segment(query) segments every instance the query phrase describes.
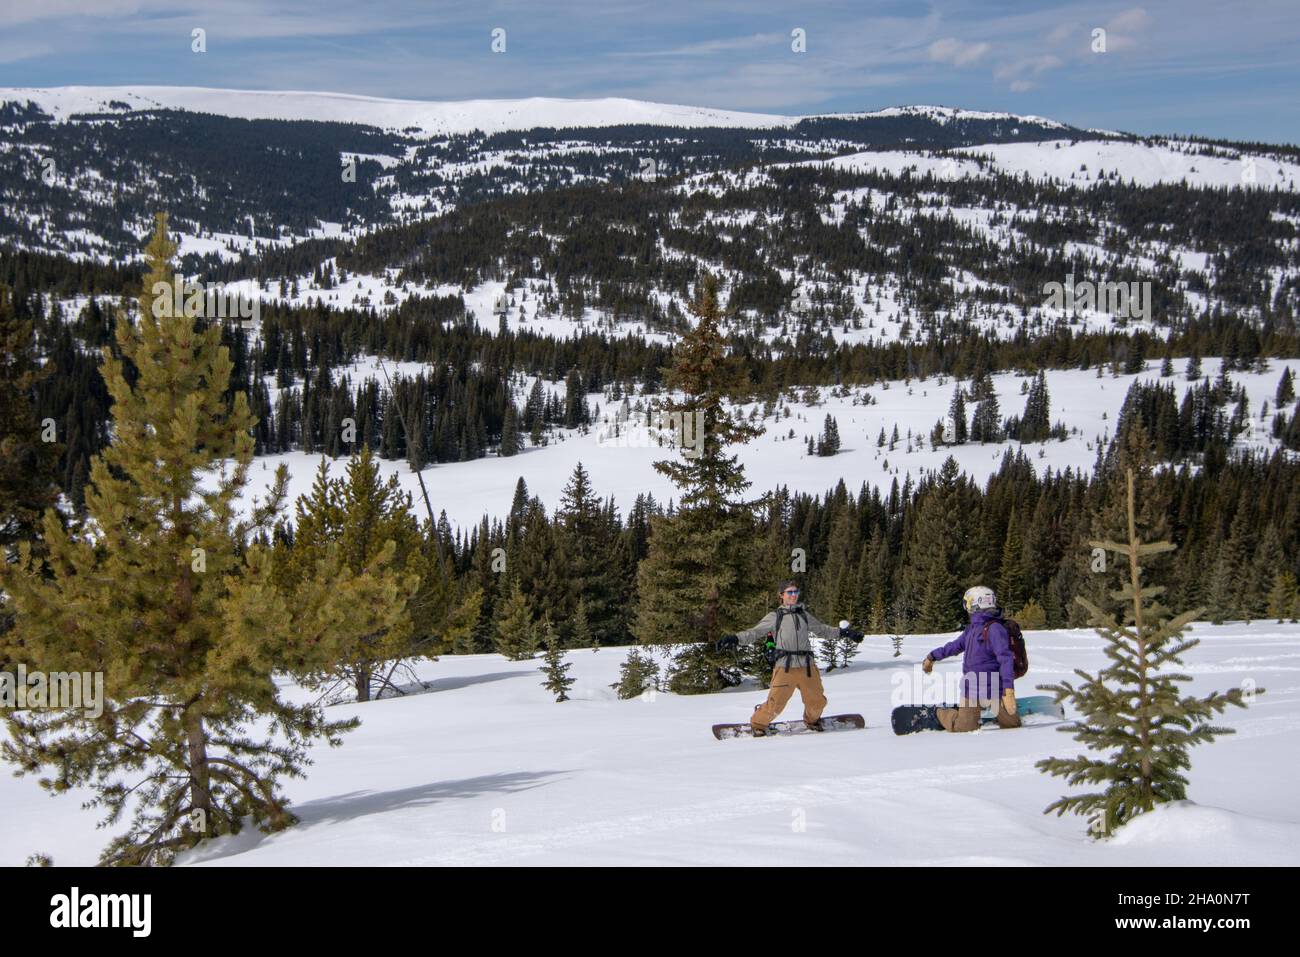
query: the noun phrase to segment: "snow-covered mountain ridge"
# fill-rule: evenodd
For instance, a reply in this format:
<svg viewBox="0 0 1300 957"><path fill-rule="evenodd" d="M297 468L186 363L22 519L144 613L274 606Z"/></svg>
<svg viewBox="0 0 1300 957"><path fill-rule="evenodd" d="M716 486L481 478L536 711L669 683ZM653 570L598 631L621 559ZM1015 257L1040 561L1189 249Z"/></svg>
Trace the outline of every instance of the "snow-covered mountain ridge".
<svg viewBox="0 0 1300 957"><path fill-rule="evenodd" d="M126 86L0 90L0 247L56 252L99 262L136 262L156 210L169 210L186 275L237 284L255 298L389 310L434 289L471 298L502 278L503 263L529 263L528 282L558 290L556 275L572 276L596 318L664 333L684 314L682 266L721 272L738 293L738 308L761 338L812 333L865 342L915 341L970 325L1003 337L1051 333L1063 317L1041 309L1047 283L1119 282L1150 291L1147 308L1117 324L1146 330L1227 309L1255 319L1286 314L1297 299L1300 160L1294 150L1169 138L1110 138L1037 117L927 105L804 117L729 111L613 98L422 101L317 93ZM494 250L465 263L440 256L445 231L455 232L467 249ZM1068 316L1088 328L1109 328L1112 316ZM348 284L318 281L324 269L349 275ZM576 188L585 214L570 215ZM588 317L571 295L567 312ZM786 319L815 319L790 332ZM202 151L168 146L202 142Z"/></svg>
<svg viewBox="0 0 1300 957"><path fill-rule="evenodd" d="M926 105L912 105L841 114L784 115L716 109L613 97L583 99L542 97L456 101L394 99L327 92L219 89L196 87L130 85L0 89L0 103L31 103L61 122L77 115L167 109L206 113L241 119L302 120L351 123L434 136L479 131L487 133L538 128L604 127L631 123L695 128L710 127L766 129L796 125L804 120L831 117L857 119L908 116L926 117L945 124L958 119L1012 121L1066 130L1065 124L1039 117Z"/></svg>

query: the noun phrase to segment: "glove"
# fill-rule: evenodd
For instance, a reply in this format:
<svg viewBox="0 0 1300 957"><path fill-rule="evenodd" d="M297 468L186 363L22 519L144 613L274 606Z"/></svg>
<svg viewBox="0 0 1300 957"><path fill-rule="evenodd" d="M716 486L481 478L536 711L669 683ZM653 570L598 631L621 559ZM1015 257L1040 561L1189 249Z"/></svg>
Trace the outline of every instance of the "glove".
<svg viewBox="0 0 1300 957"><path fill-rule="evenodd" d="M1017 705L1015 693L1013 688L1006 688L1002 694L1002 703L1003 707L1009 715L1017 715Z"/></svg>
<svg viewBox="0 0 1300 957"><path fill-rule="evenodd" d="M734 634L728 634L719 639L715 645L716 650L720 652L724 652L728 650L737 648L739 643L738 637Z"/></svg>
<svg viewBox="0 0 1300 957"><path fill-rule="evenodd" d="M850 629L840 629L841 636L849 639L859 644L864 639L864 635L862 632Z"/></svg>
<svg viewBox="0 0 1300 957"><path fill-rule="evenodd" d="M927 674L931 674L935 661L931 656L928 655L923 661L921 665L923 672Z"/></svg>

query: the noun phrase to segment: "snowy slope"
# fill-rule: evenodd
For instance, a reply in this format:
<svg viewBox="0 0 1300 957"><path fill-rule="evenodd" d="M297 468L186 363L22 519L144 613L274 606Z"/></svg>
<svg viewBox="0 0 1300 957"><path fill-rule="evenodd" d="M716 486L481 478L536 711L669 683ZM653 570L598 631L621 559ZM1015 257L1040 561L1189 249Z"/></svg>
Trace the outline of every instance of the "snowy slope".
<svg viewBox="0 0 1300 957"><path fill-rule="evenodd" d="M573 700L558 705L541 686L536 662L509 662L497 656L448 657L420 669L430 693L328 709L332 717L361 716L363 724L339 750L317 749L308 777L287 786L302 825L272 837L249 832L192 856L191 862L221 865L666 865L670 864L787 865L1300 865L1300 808L1294 799L1298 771L1287 758L1300 725L1300 627L1257 622L1195 627L1203 643L1186 657L1194 691L1229 688L1249 679L1268 690L1246 711L1234 710L1221 721L1239 733L1194 752L1189 803L1165 807L1103 844L1086 840L1082 819L1040 813L1066 786L1034 769L1036 759L1072 753L1078 745L1047 723L1016 730L985 729L963 737L932 733L897 739L886 725L895 683L910 682L914 667L943 636L908 636L897 659L885 637L869 637L853 666L825 677L831 712L859 711L868 719L866 731L762 740L714 741L708 730L714 722L743 720L764 694L751 685L720 695L617 700L611 690L624 650L572 651ZM51 799L31 780L0 777L0 864L16 864L40 849L64 865L91 863L107 837L74 794ZM1019 691L1102 663L1101 640L1089 631L1030 632L1031 671Z"/></svg>
<svg viewBox="0 0 1300 957"><path fill-rule="evenodd" d="M966 155L987 157L999 171L1018 176L1025 174L1036 180L1054 180L1085 187L1096 185L1103 175L1123 183L1131 182L1141 187L1180 182L1196 187L1213 188L1253 187L1294 191L1300 188L1300 165L1244 152L1234 155L1206 155L1189 152L1185 145L1166 140L1153 144L1113 141L1060 142L1051 141L1036 143L992 144L960 151Z"/></svg>
<svg viewBox="0 0 1300 957"><path fill-rule="evenodd" d="M1146 143L1104 140L1052 140L1039 142L991 144L954 150L949 153L934 151L865 151L823 160L811 160L803 164L855 171L874 170L898 175L910 169L919 177L929 174L937 178L954 179L985 176L985 168L1002 174L1089 188L1107 180L1144 187L1181 182L1198 188L1275 188L1291 191L1300 190L1300 164L1244 151L1213 156L1189 152L1185 145L1169 141Z"/></svg>
<svg viewBox="0 0 1300 957"><path fill-rule="evenodd" d="M888 491L891 480L919 479L924 472L938 470L951 454L961 469L981 484L998 469L1005 452L1022 448L1018 441L930 448L928 437L936 422L946 415L956 382L932 377L853 390L874 397L874 404L854 404L853 397L833 397L829 388L819 389L822 405L790 404L791 418L760 419L766 433L738 450L756 495L785 484L792 491L821 495L843 479L854 494L863 482ZM624 512L640 493L651 492L661 504L677 495L671 483L651 466L653 462L676 453L655 444L645 429L616 433L608 427L562 434L561 439L510 458L491 456L471 461L428 466L422 474L435 511L445 510L453 526L474 526L483 516L504 517L520 475L550 512L557 504L576 463L585 465L597 495L613 497ZM1171 379L1159 380L1159 362L1150 362L1144 374L1097 377L1094 370L1047 370L1052 419L1078 431L1068 440L1023 445L1024 451L1036 469L1090 471L1097 460L1097 439L1109 440L1128 389L1135 379L1173 383L1179 397L1193 384L1186 380L1180 360ZM1267 373L1232 373L1232 380L1246 386L1255 430L1243 442L1257 448L1271 447L1271 414L1262 424L1258 415L1266 399L1271 404L1284 366L1300 374L1300 362L1276 361ZM249 495L262 495L280 462L290 467L290 501L309 491L319 456L295 452L261 457L253 465ZM1023 377L1004 373L992 376L1003 416L1020 415L1024 408ZM820 436L826 415L835 416L843 444L840 454L826 458L806 455L806 436ZM416 476L404 462L382 460L383 475L396 474L424 517ZM370 362L345 370L355 386L376 375ZM882 427L888 438L896 424L901 438L893 451L875 445ZM1211 380L1218 375L1220 361L1206 358L1202 373ZM927 440L924 448L908 449L908 431ZM599 394L588 399L612 414ZM516 390L517 404L525 395Z"/></svg>

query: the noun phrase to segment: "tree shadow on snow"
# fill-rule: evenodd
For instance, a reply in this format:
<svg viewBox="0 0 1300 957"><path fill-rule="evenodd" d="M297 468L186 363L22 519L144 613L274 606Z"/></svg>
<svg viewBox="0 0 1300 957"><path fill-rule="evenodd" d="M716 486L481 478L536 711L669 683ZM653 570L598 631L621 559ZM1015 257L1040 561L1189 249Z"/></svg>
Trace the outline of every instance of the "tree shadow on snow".
<svg viewBox="0 0 1300 957"><path fill-rule="evenodd" d="M479 684L492 682L520 676L530 673L515 671L437 678L421 682L417 681L399 685L401 695L385 695L385 699L397 697L407 697L420 694L455 690Z"/></svg>
<svg viewBox="0 0 1300 957"><path fill-rule="evenodd" d="M287 833L297 833L324 824L333 824L404 809L422 807L453 799L471 798L488 793L512 794L543 786L552 778L570 772L558 770L507 772L462 779L431 782L404 788L378 791L354 791L292 805L289 810L300 819ZM200 863L246 853L274 836L249 827L238 835L220 839L186 855L185 863Z"/></svg>
<svg viewBox="0 0 1300 957"><path fill-rule="evenodd" d="M451 799L475 797L488 792L511 794L542 786L550 778L569 772L559 771L503 772L464 779L430 782L405 788L380 791L355 791L294 805L291 809L300 819L298 829L325 823L335 823L390 811L425 806Z"/></svg>

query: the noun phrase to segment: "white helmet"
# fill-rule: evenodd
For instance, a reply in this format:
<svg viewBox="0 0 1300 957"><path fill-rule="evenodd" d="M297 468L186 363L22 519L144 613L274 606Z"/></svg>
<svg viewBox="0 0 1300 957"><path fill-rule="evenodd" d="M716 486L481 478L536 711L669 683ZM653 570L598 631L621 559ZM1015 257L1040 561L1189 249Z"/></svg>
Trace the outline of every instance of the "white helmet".
<svg viewBox="0 0 1300 957"><path fill-rule="evenodd" d="M972 614L977 610L998 608L996 596L993 590L984 586L973 586L966 591L963 597L963 604L967 614Z"/></svg>

